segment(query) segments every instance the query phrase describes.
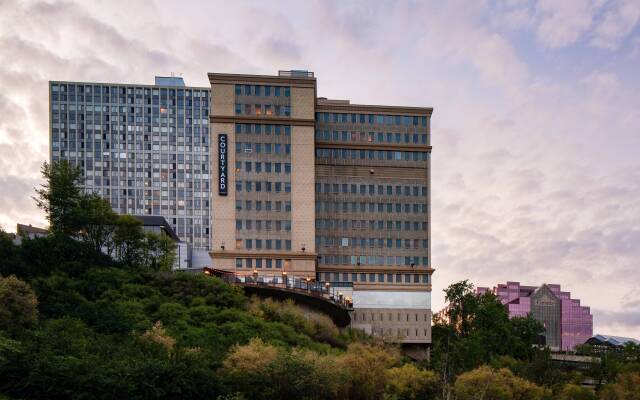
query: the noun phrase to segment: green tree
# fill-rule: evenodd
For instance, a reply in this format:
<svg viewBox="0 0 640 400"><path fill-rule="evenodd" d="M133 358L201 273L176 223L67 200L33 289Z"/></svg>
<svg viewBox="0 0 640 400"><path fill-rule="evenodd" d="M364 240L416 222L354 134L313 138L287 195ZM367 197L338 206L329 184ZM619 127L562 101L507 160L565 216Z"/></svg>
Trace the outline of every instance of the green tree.
<svg viewBox="0 0 640 400"><path fill-rule="evenodd" d="M80 168L73 166L66 160L52 162L51 164L44 162L40 171L45 181L36 192L37 196L33 198L37 206L45 212L50 224L50 229L52 233L69 237L77 234L82 225L83 216L81 204L83 196L80 187L82 180L82 172Z"/></svg>
<svg viewBox="0 0 640 400"><path fill-rule="evenodd" d="M439 372L443 383L442 390L442 397L446 397L452 382L456 376L502 356L509 356L517 360L531 360L535 351L532 345L537 342L538 335L542 330L542 326L530 317L510 319L506 308L496 296L491 293L479 294L475 293L473 285L466 280L451 285L444 290L446 299L449 303L443 318L435 317L432 333L434 352L433 365Z"/></svg>
<svg viewBox="0 0 640 400"><path fill-rule="evenodd" d="M83 215L81 236L84 241L91 244L95 251L99 252L104 250L109 254L113 251L113 235L116 228L116 224L118 220L118 216L113 210L108 202L97 194L93 193L82 197L80 202L80 206L83 211L81 214Z"/></svg>
<svg viewBox="0 0 640 400"><path fill-rule="evenodd" d="M575 384L565 384L558 393L555 397L558 400L598 400L593 390L589 388L582 387Z"/></svg>
<svg viewBox="0 0 640 400"><path fill-rule="evenodd" d="M19 353L20 351L20 342L13 340L5 335L4 333L0 331L0 367L11 357Z"/></svg>
<svg viewBox="0 0 640 400"><path fill-rule="evenodd" d="M4 330L12 332L17 332L24 328L35 326L38 320L38 302L35 294L29 285L25 282L20 280L14 276L10 276L5 278L0 277L0 330Z"/></svg>
<svg viewBox="0 0 640 400"><path fill-rule="evenodd" d="M339 365L349 373L350 379L349 398L354 399L374 399L382 397L386 385L385 370L399 362L399 355L382 347L370 344L354 343L349 345L347 352L340 360Z"/></svg>
<svg viewBox="0 0 640 400"><path fill-rule="evenodd" d="M22 261L20 252L21 248L13 243L12 237L0 228L0 261L0 275L8 276L8 275L20 273L24 269L25 265Z"/></svg>
<svg viewBox="0 0 640 400"><path fill-rule="evenodd" d="M531 359L535 350L533 345L538 343L540 337L544 332L544 326L530 315L526 317L515 317L510 319L510 323L513 333L518 340L511 344L511 349L510 353L515 357L521 359Z"/></svg>
<svg viewBox="0 0 640 400"><path fill-rule="evenodd" d="M114 232L113 239L116 257L125 265L131 267L139 267L143 261L144 251L144 243L145 235L142 226L142 222L138 219L132 216L126 215L122 215L117 218L116 228Z"/></svg>
<svg viewBox="0 0 640 400"><path fill-rule="evenodd" d="M391 400L404 400L433 399L438 392L439 386L438 379L434 371L420 369L412 364L407 363L400 367L391 368L386 370L386 379L385 398Z"/></svg>
<svg viewBox="0 0 640 400"><path fill-rule="evenodd" d="M144 263L147 268L156 271L171 271L177 259L176 252L176 244L169 236L152 232L146 232L145 235L143 250L144 256Z"/></svg>
<svg viewBox="0 0 640 400"><path fill-rule="evenodd" d="M482 366L478 368L460 375L455 381L454 390L457 400L475 400L479 399L488 400L541 400L550 397L550 390L543 388L516 376L509 369L503 369L495 370L487 366Z"/></svg>

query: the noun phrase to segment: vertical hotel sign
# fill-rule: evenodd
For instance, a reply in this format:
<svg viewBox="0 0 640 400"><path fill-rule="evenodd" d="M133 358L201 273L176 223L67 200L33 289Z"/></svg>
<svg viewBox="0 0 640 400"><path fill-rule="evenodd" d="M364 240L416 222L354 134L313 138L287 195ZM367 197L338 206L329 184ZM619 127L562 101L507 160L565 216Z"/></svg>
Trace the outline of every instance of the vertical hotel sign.
<svg viewBox="0 0 640 400"><path fill-rule="evenodd" d="M219 180L219 196L227 196L228 192L228 149L227 134L218 134L218 145L219 167L219 172L218 176Z"/></svg>

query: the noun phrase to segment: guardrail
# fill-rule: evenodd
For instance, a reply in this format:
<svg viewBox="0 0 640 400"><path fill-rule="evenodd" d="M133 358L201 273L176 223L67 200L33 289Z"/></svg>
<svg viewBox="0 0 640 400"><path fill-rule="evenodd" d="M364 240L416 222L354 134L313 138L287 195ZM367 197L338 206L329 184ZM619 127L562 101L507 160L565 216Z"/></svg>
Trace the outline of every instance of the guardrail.
<svg viewBox="0 0 640 400"><path fill-rule="evenodd" d="M262 275L258 274L246 275L239 275L232 272L204 268L203 271L206 275L212 275L217 276L229 284L269 287L298 293L323 299L346 309L351 310L353 307L352 299L341 292L346 288L353 286L349 282L344 282L340 285L335 287L330 284L320 282L306 278L282 275Z"/></svg>

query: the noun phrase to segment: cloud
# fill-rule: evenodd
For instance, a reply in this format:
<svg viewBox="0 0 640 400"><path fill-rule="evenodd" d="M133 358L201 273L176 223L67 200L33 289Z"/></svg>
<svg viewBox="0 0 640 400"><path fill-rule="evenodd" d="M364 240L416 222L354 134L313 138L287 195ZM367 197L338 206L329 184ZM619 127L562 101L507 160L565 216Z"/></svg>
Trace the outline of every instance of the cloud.
<svg viewBox="0 0 640 400"><path fill-rule="evenodd" d="M594 324L610 327L614 331L594 331L594 333L622 336L624 334L616 334L621 331L626 332L624 335L630 337L637 339L640 337L640 308L631 309L627 309L619 311L615 311L600 309L592 309L592 311L595 315L594 320Z"/></svg>
<svg viewBox="0 0 640 400"><path fill-rule="evenodd" d="M538 0L536 7L536 12L539 16L539 22L537 28L537 37L541 44L549 48L559 48L574 44L591 26L595 16L599 9L602 5L603 1L599 0L566 0L562 1L548 0Z"/></svg>
<svg viewBox="0 0 640 400"><path fill-rule="evenodd" d="M640 19L640 3L635 0L621 0L612 6L604 15L602 21L593 32L593 37L590 43L596 47L613 50L618 48L622 40L632 32Z"/></svg>

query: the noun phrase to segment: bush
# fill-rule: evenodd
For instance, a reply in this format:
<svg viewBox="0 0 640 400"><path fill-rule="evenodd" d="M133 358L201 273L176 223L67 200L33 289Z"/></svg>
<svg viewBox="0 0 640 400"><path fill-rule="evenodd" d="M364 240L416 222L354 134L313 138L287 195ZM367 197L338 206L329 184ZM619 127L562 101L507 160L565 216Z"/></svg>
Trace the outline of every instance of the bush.
<svg viewBox="0 0 640 400"><path fill-rule="evenodd" d="M454 392L458 400L474 400L480 398L487 400L541 400L550 396L549 390L536 385L524 379L515 376L512 372L507 369L503 369L495 370L487 366L482 366L471 371L464 373L457 377L454 386Z"/></svg>
<svg viewBox="0 0 640 400"><path fill-rule="evenodd" d="M4 278L0 276L0 330L4 330L16 333L23 329L35 326L38 320L38 301L30 285L23 281L12 275L8 277Z"/></svg>

